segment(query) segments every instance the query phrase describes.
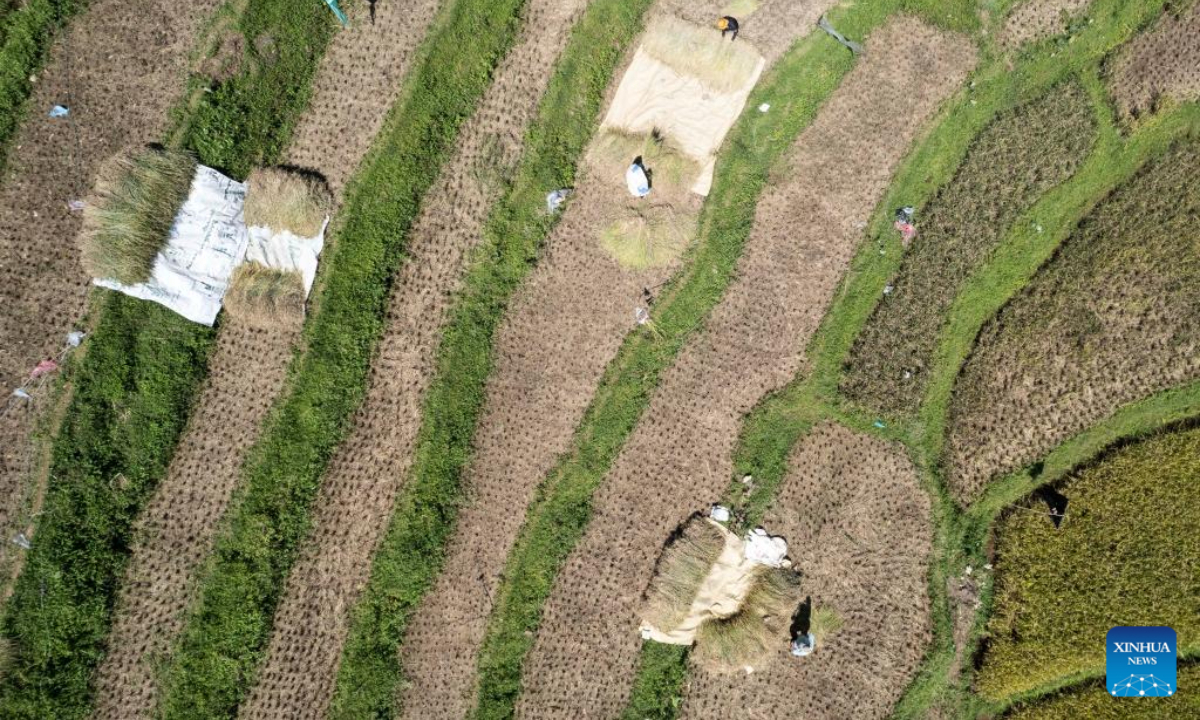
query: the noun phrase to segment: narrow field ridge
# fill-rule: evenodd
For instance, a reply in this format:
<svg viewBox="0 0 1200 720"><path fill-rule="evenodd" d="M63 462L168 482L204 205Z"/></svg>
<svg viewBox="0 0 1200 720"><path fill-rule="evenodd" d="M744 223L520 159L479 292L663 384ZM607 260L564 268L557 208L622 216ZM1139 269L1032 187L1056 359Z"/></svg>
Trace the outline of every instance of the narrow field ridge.
<svg viewBox="0 0 1200 720"><path fill-rule="evenodd" d="M239 714L245 718L323 718L331 698L338 662L348 630L349 612L369 575L372 554L387 523L397 492L408 475L437 347L446 315L458 288L471 250L481 238L483 225L503 179L522 153L525 133L574 22L586 6L586 0L536 0L528 6L522 32L460 136L458 150L429 193L413 232L389 303L388 324L372 367L366 399L356 414L350 434L332 459L315 506L313 530L293 571L276 614L273 633L260 678Z"/></svg>
<svg viewBox="0 0 1200 720"><path fill-rule="evenodd" d="M615 715L625 705L639 649L637 607L663 540L690 511L702 509L719 496L731 477L731 456L743 415L767 392L786 383L803 365L803 349L822 315L895 168L927 120L974 66L975 50L965 38L933 30L916 19L896 18L870 36L867 52L795 144L786 178L764 195L735 278L702 333L680 352L593 502L594 514L584 539L572 553L546 605L541 629L524 669L525 690L517 709L522 718L571 718Z"/></svg>

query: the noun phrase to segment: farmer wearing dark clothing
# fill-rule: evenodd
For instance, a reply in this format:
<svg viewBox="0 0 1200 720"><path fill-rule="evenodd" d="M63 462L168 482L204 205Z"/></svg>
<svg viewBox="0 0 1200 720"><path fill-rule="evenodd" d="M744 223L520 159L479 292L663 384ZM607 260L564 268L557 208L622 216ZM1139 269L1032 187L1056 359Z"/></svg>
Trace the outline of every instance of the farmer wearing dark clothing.
<svg viewBox="0 0 1200 720"><path fill-rule="evenodd" d="M730 16L725 16L717 20L716 27L721 30L723 39L727 32L731 32L732 36L731 40L736 40L739 29L739 24L737 20Z"/></svg>

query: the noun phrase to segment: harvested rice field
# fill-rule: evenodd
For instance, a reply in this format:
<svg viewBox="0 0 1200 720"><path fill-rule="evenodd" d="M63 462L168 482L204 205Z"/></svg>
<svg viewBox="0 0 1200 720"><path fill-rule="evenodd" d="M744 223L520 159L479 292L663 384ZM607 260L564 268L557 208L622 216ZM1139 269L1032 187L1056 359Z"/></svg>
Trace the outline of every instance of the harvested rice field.
<svg viewBox="0 0 1200 720"><path fill-rule="evenodd" d="M415 0L236 0L187 4L0 0L0 718L28 719L603 720L1189 717L1195 713L1200 527L1191 527L1199 436L1200 136L1196 0ZM1177 647L1155 651L1172 696L1129 700L1105 679L1109 630L1117 626L1170 626Z"/></svg>

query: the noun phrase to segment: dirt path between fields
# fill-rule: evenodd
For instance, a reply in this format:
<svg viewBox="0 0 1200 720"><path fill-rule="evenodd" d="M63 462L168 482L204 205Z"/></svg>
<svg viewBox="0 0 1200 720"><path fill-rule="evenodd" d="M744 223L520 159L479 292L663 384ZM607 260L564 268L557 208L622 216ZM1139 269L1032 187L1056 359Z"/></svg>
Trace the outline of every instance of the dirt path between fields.
<svg viewBox="0 0 1200 720"><path fill-rule="evenodd" d="M97 719L150 717L157 699L156 664L170 649L181 628L193 592L197 569L211 551L217 529L239 478L245 455L259 436L273 402L282 390L296 337L294 333L253 331L224 315L204 388L166 476L140 519L140 532L119 598L108 653L97 674ZM302 117L287 156L287 162L324 173L339 198L346 181L366 153L400 87L428 24L412 23L412 11L378 8L374 27L366 19L366 4L358 3L349 28L338 32L323 58L314 81L312 104ZM436 0L423 0L418 17L431 18L436 11Z"/></svg>
<svg viewBox="0 0 1200 720"><path fill-rule="evenodd" d="M387 329L372 367L367 397L356 415L351 433L334 456L314 506L314 529L288 581L276 615L266 661L240 716L246 718L322 718L332 695L338 663L349 626L350 611L369 575L372 555L385 529L397 494L408 473L442 327L468 262L469 250L479 242L488 211L502 188L498 180L515 166L523 147L524 135L573 25L587 6L586 0L535 0L529 5L519 40L499 68L478 109L461 132L456 153L426 197L390 302Z"/></svg>
<svg viewBox="0 0 1200 720"><path fill-rule="evenodd" d="M901 447L830 423L817 427L794 448L777 501L764 519L765 526L787 538L794 565L802 573L801 594L811 600L813 609L832 610L843 624L840 630L819 638L813 655L794 659L782 641L771 663L752 673L715 673L693 665L681 713L681 719L728 717L763 720L791 717L831 720L885 718L917 669L930 638L929 600L926 576L933 541L929 499L921 489L915 469Z"/></svg>
<svg viewBox="0 0 1200 720"><path fill-rule="evenodd" d="M76 242L82 214L68 210L68 201L85 196L97 165L123 147L160 140L168 125L168 111L181 98L196 37L221 0L200 0L193 2L98 0L74 19L52 48L44 70L37 74L26 118L18 132L0 184L0 392L0 407L40 360L58 355L85 308L89 280L79 264ZM0 416L0 561L18 550L9 540L21 528L15 527L38 461L32 435L43 413L50 408L44 391L33 406L17 406ZM68 118L50 119L47 112L57 103L70 107Z"/></svg>
<svg viewBox="0 0 1200 720"><path fill-rule="evenodd" d="M495 347L496 366L488 383L487 399L474 442L474 456L463 478L470 495L460 513L443 571L414 616L402 653L406 682L404 696L405 718L464 718L475 701L476 662L506 559L517 537L536 488L561 454L567 452L575 429L592 398L604 370L635 325L635 308L643 306L642 289L659 285L669 277L678 264L639 272L621 268L598 244L596 229L603 225L611 192L599 177L587 175L561 222L549 237L542 259L516 294L497 336ZM742 23L750 39L749 30L770 28L769 43L758 48L770 59L779 57L795 38L808 33L829 2L773 3ZM669 0L651 10L691 17L693 22L710 23L722 4L715 2L693 3ZM610 84L609 100L624 71L623 66Z"/></svg>
<svg viewBox="0 0 1200 720"><path fill-rule="evenodd" d="M638 608L663 540L690 512L707 507L726 487L732 473L731 458L743 417L765 393L790 381L804 364L803 349L816 328L862 236L862 230L890 182L892 172L941 102L953 93L974 63L975 51L967 39L936 31L912 18L898 18L876 31L868 41L868 50L793 147L790 171L763 195L736 276L703 331L680 352L593 501L594 514L585 537L569 557L545 607L541 629L525 666L518 715L524 719L617 717L627 701L639 654Z"/></svg>

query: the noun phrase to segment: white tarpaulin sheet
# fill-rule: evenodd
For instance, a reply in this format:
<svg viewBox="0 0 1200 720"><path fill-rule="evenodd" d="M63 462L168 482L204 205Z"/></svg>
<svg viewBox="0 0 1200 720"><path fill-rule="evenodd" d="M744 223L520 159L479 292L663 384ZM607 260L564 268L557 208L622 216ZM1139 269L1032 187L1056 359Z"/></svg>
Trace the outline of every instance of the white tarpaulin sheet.
<svg viewBox="0 0 1200 720"><path fill-rule="evenodd" d="M93 284L163 305L192 321L212 327L219 312L234 269L245 261L255 260L269 267L302 272L306 292L311 290L327 223L314 238L300 238L288 232L274 234L265 227L247 228L243 215L247 186L205 166L198 166L188 196L176 217L165 245L156 258L149 281L127 286L111 279L95 279Z"/></svg>

